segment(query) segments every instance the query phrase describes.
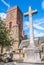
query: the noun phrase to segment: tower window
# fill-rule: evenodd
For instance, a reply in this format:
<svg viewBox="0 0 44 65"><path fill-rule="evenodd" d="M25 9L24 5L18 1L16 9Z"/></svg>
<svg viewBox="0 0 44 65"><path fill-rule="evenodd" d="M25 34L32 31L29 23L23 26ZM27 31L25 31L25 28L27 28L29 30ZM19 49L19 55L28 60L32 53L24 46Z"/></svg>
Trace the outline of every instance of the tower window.
<svg viewBox="0 0 44 65"><path fill-rule="evenodd" d="M12 26L12 22L9 23L9 28L13 27Z"/></svg>

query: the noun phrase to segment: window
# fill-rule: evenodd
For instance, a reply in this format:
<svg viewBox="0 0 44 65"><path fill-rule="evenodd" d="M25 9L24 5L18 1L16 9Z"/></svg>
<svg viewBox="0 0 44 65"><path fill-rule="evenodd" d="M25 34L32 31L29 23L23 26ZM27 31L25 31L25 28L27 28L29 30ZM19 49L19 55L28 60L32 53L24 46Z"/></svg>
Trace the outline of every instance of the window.
<svg viewBox="0 0 44 65"><path fill-rule="evenodd" d="M10 19L12 19L14 17L13 12L10 12Z"/></svg>
<svg viewBox="0 0 44 65"><path fill-rule="evenodd" d="M13 27L12 26L12 22L9 23L9 28Z"/></svg>

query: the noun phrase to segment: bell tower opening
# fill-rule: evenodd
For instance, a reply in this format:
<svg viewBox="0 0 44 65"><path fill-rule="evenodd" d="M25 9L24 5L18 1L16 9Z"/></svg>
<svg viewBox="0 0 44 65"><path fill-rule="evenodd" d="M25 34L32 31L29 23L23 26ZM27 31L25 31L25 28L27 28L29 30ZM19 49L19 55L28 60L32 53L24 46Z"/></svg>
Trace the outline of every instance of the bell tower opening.
<svg viewBox="0 0 44 65"><path fill-rule="evenodd" d="M12 28L12 22L9 22L9 28Z"/></svg>

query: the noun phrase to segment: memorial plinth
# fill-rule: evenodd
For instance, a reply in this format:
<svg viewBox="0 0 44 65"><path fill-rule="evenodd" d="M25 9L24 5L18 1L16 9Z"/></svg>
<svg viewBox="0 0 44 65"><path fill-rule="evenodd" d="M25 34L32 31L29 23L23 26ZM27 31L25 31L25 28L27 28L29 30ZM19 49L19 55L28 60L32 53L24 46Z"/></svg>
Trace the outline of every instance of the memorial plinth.
<svg viewBox="0 0 44 65"><path fill-rule="evenodd" d="M25 49L25 55L24 62L40 62L41 61L39 51L39 49L35 47L36 48L29 48Z"/></svg>

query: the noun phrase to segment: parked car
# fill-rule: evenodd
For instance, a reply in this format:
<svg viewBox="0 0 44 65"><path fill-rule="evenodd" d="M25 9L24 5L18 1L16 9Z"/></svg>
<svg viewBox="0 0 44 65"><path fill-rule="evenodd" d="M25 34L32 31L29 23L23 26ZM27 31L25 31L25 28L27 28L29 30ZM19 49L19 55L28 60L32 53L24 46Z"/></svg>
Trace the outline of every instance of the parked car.
<svg viewBox="0 0 44 65"><path fill-rule="evenodd" d="M11 53L5 53L3 56L3 61L6 62L12 61L13 54Z"/></svg>
<svg viewBox="0 0 44 65"><path fill-rule="evenodd" d="M7 62L12 61L13 54L11 53L3 53L5 54L0 54L0 61Z"/></svg>
<svg viewBox="0 0 44 65"><path fill-rule="evenodd" d="M4 55L0 54L0 63L2 60L2 56Z"/></svg>

